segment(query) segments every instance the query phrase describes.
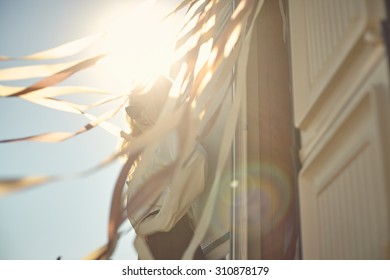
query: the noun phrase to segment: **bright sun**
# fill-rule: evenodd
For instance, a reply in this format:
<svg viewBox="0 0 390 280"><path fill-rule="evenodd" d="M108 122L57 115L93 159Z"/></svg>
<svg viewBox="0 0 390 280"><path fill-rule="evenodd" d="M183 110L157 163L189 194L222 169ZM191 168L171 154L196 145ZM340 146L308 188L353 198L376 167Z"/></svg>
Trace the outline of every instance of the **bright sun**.
<svg viewBox="0 0 390 280"><path fill-rule="evenodd" d="M168 9L157 5L154 1L147 1L140 5L125 9L121 18L116 18L109 28L102 45L103 52L108 53L107 57L102 60L99 66L99 76L105 80L109 81L114 84L115 89L121 91L129 91L136 83L147 83L160 74L168 74L169 68L173 61L175 37L179 26L178 19L170 19L162 20L167 13Z"/></svg>

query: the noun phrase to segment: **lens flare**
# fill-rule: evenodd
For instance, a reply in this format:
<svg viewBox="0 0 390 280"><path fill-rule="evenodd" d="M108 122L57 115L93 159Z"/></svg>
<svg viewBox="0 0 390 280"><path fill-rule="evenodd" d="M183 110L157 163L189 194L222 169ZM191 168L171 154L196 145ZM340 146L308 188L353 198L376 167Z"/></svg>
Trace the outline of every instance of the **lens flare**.
<svg viewBox="0 0 390 280"><path fill-rule="evenodd" d="M292 202L292 186L285 170L282 166L276 166L270 163L266 162L257 163L257 162L248 163L247 176L247 187L246 192L248 212L248 217L250 222L248 225L248 230L261 231L265 233L276 227L285 220ZM218 207L233 208L231 194L226 193L220 196L219 200ZM225 186L231 186L233 175L227 173L221 182L221 189ZM243 190L238 185L235 189L238 197ZM235 178L240 178L243 174L236 174ZM240 205L240 201L236 201L236 207ZM261 224L254 222L261 220Z"/></svg>

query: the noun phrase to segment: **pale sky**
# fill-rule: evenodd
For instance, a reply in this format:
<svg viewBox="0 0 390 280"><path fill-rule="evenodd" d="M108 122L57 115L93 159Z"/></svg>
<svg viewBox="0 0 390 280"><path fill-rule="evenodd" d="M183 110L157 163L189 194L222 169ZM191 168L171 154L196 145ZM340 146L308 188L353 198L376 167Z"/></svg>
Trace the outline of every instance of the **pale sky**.
<svg viewBox="0 0 390 280"><path fill-rule="evenodd" d="M121 166L118 162L92 175L77 179L69 179L0 197L0 259L56 259L59 255L64 259L80 259L107 242L107 227L110 203L113 187ZM44 50L85 36L99 31L114 16L120 11L125 3L137 1L80 0L0 0L0 55L13 56L21 56ZM119 141L101 128L97 128L87 133L61 143L43 143L31 142L0 144L0 178L8 178L14 176L68 174L84 170L97 164L115 151ZM84 117L50 109L15 98L1 98L0 103L0 140L54 131L75 131L88 122ZM63 83L67 85L82 85L104 87L115 90L116 85L106 79L98 77L87 70ZM136 254L132 246L133 233L131 231L120 243L113 257L115 259L136 259ZM112 121L119 126L124 126L124 112L120 112ZM0 62L0 68L24 64L27 62ZM3 85L27 85L32 81L4 82ZM93 101L93 97L84 97L75 100L86 103ZM91 111L97 114L103 111Z"/></svg>

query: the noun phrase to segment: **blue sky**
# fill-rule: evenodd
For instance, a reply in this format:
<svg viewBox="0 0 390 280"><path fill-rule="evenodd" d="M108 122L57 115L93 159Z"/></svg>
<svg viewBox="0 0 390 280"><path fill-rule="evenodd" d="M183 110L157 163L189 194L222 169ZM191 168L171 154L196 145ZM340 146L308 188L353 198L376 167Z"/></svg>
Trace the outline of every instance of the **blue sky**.
<svg viewBox="0 0 390 280"><path fill-rule="evenodd" d="M0 259L56 259L59 255L66 259L79 259L106 243L107 239L107 226L111 196L115 181L121 167L120 163L116 163L96 173L82 178L69 179L0 197ZM50 48L82 37L98 31L103 27L108 18L119 12L126 1L88 0L0 0L0 55L21 56ZM0 174L2 178L13 176L38 175L67 174L84 170L95 165L113 153L117 147L119 141L99 127L89 132L62 143L42 143L32 142L0 144ZM88 122L83 116L56 111L15 98L1 98L0 103L0 139L12 138L53 131L75 131ZM83 85L115 88L114 82L106 81L86 71L62 83L69 85ZM132 245L133 232L123 239L114 255L114 259L135 259L136 255ZM124 111L112 120L117 125L123 126ZM0 68L19 65L19 62L0 62ZM75 100L87 103L93 101L93 97L83 97ZM32 81L3 83L9 85L25 85ZM97 115L100 111L91 111Z"/></svg>

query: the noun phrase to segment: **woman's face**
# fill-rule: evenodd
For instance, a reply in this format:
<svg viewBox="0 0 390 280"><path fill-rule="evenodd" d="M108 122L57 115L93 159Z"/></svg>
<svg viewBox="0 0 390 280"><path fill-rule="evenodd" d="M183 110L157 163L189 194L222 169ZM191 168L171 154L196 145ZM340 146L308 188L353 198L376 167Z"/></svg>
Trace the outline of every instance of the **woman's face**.
<svg viewBox="0 0 390 280"><path fill-rule="evenodd" d="M137 95L132 95L130 98L130 103L126 110L127 113L131 120L133 125L141 132L143 132L148 129L155 124L165 103L166 99L166 94L160 94L160 92L155 89L155 90L148 93Z"/></svg>
<svg viewBox="0 0 390 280"><path fill-rule="evenodd" d="M154 124L151 117L145 107L140 104L133 104L126 108L126 110L133 123L139 130L143 132Z"/></svg>

